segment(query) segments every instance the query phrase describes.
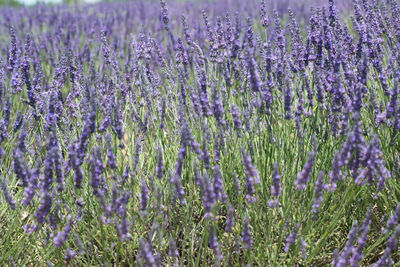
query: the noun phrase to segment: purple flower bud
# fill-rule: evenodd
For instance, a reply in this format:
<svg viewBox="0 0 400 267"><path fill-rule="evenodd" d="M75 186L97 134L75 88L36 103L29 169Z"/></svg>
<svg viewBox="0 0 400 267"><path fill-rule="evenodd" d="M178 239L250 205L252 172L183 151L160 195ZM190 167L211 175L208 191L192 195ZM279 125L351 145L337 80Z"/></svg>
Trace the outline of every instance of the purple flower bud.
<svg viewBox="0 0 400 267"><path fill-rule="evenodd" d="M12 72L16 63L17 59L17 48L15 32L15 31L12 25L9 29L10 33L10 46L8 54L8 67L7 65L8 70Z"/></svg>
<svg viewBox="0 0 400 267"><path fill-rule="evenodd" d="M165 27L168 27L169 20L168 13L168 7L167 9L165 0L160 0L161 10L162 8L161 13L161 18L163 23Z"/></svg>
<svg viewBox="0 0 400 267"><path fill-rule="evenodd" d="M214 206L216 201L216 197L214 189L209 179L206 175L205 175L201 177L200 182L201 194L203 203L206 213L205 217L212 217L212 214L211 214L213 206Z"/></svg>
<svg viewBox="0 0 400 267"><path fill-rule="evenodd" d="M115 170L117 168L117 164L114 152L113 151L111 143L111 137L109 133L107 133L106 136L107 144L108 148L107 155L107 164L111 169Z"/></svg>
<svg viewBox="0 0 400 267"><path fill-rule="evenodd" d="M222 200L224 203L226 199L226 195L224 191L223 180L219 165L217 165L213 167L213 175L214 173L213 179L213 183L215 195L217 200Z"/></svg>
<svg viewBox="0 0 400 267"><path fill-rule="evenodd" d="M313 152L311 152L310 151L308 160L304 167L302 171L298 173L295 183L296 186L298 190L302 190L306 188L306 186L309 181L311 177L312 168L314 164L314 159L316 154Z"/></svg>
<svg viewBox="0 0 400 267"><path fill-rule="evenodd" d="M280 181L281 177L279 172L279 168L276 162L275 161L274 168L274 169L272 177L272 182L271 189L270 187L272 199L270 199L268 203L271 208L277 208L279 205L279 197L281 194L282 189L281 188Z"/></svg>
<svg viewBox="0 0 400 267"><path fill-rule="evenodd" d="M287 254L289 252L291 245L295 243L296 239L298 238L298 234L299 224L297 223L294 228L294 229L289 235L286 239L286 242L284 250Z"/></svg>
<svg viewBox="0 0 400 267"><path fill-rule="evenodd" d="M250 78L251 89L255 92L257 92L261 91L262 83L259 72L257 63L253 56L248 53L247 58L247 65L249 70ZM250 39L249 41L251 43L252 43Z"/></svg>
<svg viewBox="0 0 400 267"><path fill-rule="evenodd" d="M234 230L233 229L235 223L234 222L234 209L232 205L230 203L228 206L228 211L227 215L225 231L230 233Z"/></svg>
<svg viewBox="0 0 400 267"><path fill-rule="evenodd" d="M302 237L300 237L301 251L303 255L303 258L306 259L307 259L308 255L307 254L307 243L304 241Z"/></svg>
<svg viewBox="0 0 400 267"><path fill-rule="evenodd" d="M215 87L213 91L213 112L214 116L219 124L221 125L225 125L224 116L224 110L221 98L221 96L216 87Z"/></svg>
<svg viewBox="0 0 400 267"><path fill-rule="evenodd" d="M69 217L69 218L65 227L63 230L63 231L58 232L56 236L55 236L53 240L55 247L60 247L65 243L68 238L70 234L73 221L72 217Z"/></svg>
<svg viewBox="0 0 400 267"><path fill-rule="evenodd" d="M94 188L92 189L97 190L99 188L100 184L100 176L103 172L104 170L104 166L103 162L101 158L101 152L99 147L93 147L92 152L91 158L89 162L90 164L91 178L90 185Z"/></svg>
<svg viewBox="0 0 400 267"><path fill-rule="evenodd" d="M400 201L397 205L395 210L388 220L386 226L386 232L389 233L393 228L399 224L400 212Z"/></svg>
<svg viewBox="0 0 400 267"><path fill-rule="evenodd" d="M285 119L291 119L292 117L292 107L293 96L293 92L290 86L288 84L286 87L285 85L284 96L284 105L285 115Z"/></svg>
<svg viewBox="0 0 400 267"><path fill-rule="evenodd" d="M362 225L360 228L361 233L359 239L358 237L357 246L353 247L352 251L352 255L349 261L351 267L358 267L360 262L364 256L363 254L363 250L366 245L366 243L368 239L368 235L370 230L371 218L371 209L369 209L364 220Z"/></svg>
<svg viewBox="0 0 400 267"><path fill-rule="evenodd" d="M184 197L185 195L185 193L181 183L181 179L179 175L172 175L170 172L170 183L172 183L175 187L176 192L181 204L184 205L185 205L186 202Z"/></svg>
<svg viewBox="0 0 400 267"><path fill-rule="evenodd" d="M96 127L96 111L95 107L92 106L89 115L85 121L84 127L79 139L79 143L77 151L78 158L80 163L79 165L82 165L86 152L86 151L90 137L95 131Z"/></svg>
<svg viewBox="0 0 400 267"><path fill-rule="evenodd" d="M185 158L187 153L187 149L186 146L182 146L179 150L178 154L178 158L175 165L176 167L175 174L180 177L182 173L183 164L184 158Z"/></svg>
<svg viewBox="0 0 400 267"><path fill-rule="evenodd" d="M163 164L163 159L162 150L160 146L159 146L157 150L158 152L157 164L156 169L156 174L157 178L161 179L163 176L164 167Z"/></svg>
<svg viewBox="0 0 400 267"><path fill-rule="evenodd" d="M140 206L141 211L145 211L147 208L147 204L149 197L148 192L149 194L149 190L143 177L141 184L141 208Z"/></svg>
<svg viewBox="0 0 400 267"><path fill-rule="evenodd" d="M340 157L341 155L337 152L336 151L334 158L331 172L330 173L330 179L328 184L324 185L324 188L330 192L334 192L335 191L337 187L337 183L341 178L341 167L342 167L344 163L341 161Z"/></svg>
<svg viewBox="0 0 400 267"><path fill-rule="evenodd" d="M140 256L146 262L145 266L157 266L155 256L154 256L152 247L151 243L146 241L142 239L140 239L139 242L140 247L140 251L138 255L138 259Z"/></svg>
<svg viewBox="0 0 400 267"><path fill-rule="evenodd" d="M236 106L233 106L232 109L231 114L232 112L232 116L234 120L234 125L236 130L240 132L242 129L242 122L239 116L240 116L240 112Z"/></svg>
<svg viewBox="0 0 400 267"><path fill-rule="evenodd" d="M107 33L105 29L104 28L101 32L101 39L103 55L104 60L106 64L110 64L111 63L110 58L111 54L111 50L107 40Z"/></svg>
<svg viewBox="0 0 400 267"><path fill-rule="evenodd" d="M217 237L215 233L215 229L212 225L210 228L208 243L208 246L212 249L214 250L215 249L218 247L218 241Z"/></svg>
<svg viewBox="0 0 400 267"><path fill-rule="evenodd" d="M207 91L207 78L205 72L202 70L200 73L200 78L198 82L199 86L200 103L202 108L203 115L207 117L211 116L213 114L210 107L210 104Z"/></svg>
<svg viewBox="0 0 400 267"><path fill-rule="evenodd" d="M334 267L346 267L349 263L349 257L351 254L353 245L356 240L358 234L359 226L358 228L358 223L359 222L355 221L352 228L349 233L348 236L347 240L344 247L342 251L338 256L334 264L333 263Z"/></svg>
<svg viewBox="0 0 400 267"><path fill-rule="evenodd" d="M316 181L315 186L315 193L313 201L312 210L313 214L318 214L318 210L323 200L323 195L324 183L323 185L324 177L324 172L322 171L321 170Z"/></svg>
<svg viewBox="0 0 400 267"><path fill-rule="evenodd" d="M27 166L25 159L25 156L23 152L20 148L18 148L14 151L13 155L14 161L13 159L14 165L14 171L16 175L21 182L21 185L25 187L28 186L29 181L30 177L30 170Z"/></svg>
<svg viewBox="0 0 400 267"><path fill-rule="evenodd" d="M249 202L249 203L253 203L256 201L256 197L254 196L255 192L254 184L255 185L259 183L260 183L258 172L254 166L252 164L251 159L243 148L241 149L242 155L243 163L245 170L247 182L246 181L246 186L247 192L246 197Z"/></svg>
<svg viewBox="0 0 400 267"><path fill-rule="evenodd" d="M400 236L400 226L397 226L394 232L389 238L386 249L385 249L383 254L380 258L376 263L372 265L372 267L389 266L393 265L394 263L392 257L393 252L396 250L397 245L399 236Z"/></svg>
<svg viewBox="0 0 400 267"><path fill-rule="evenodd" d="M248 216L244 217L244 229L242 233L242 241L246 249L250 249L253 243L252 236L251 238L251 233Z"/></svg>
<svg viewBox="0 0 400 267"><path fill-rule="evenodd" d="M0 183L0 188L2 189L3 193L4 196L7 203L9 204L10 208L14 210L16 208L16 204L11 194L8 189L6 182L4 178L1 178Z"/></svg>
<svg viewBox="0 0 400 267"><path fill-rule="evenodd" d="M112 208L111 206L107 204L107 201L105 196L102 190L100 189L95 189L94 192L95 196L97 196L98 200L99 200L103 211L106 218L106 221L104 222L108 223L109 221L109 217L111 217L112 213Z"/></svg>
<svg viewBox="0 0 400 267"><path fill-rule="evenodd" d="M67 249L65 253L65 258L68 262L69 261L75 258L77 254L76 253L75 251L71 249Z"/></svg>
<svg viewBox="0 0 400 267"><path fill-rule="evenodd" d="M77 152L78 146L78 144L74 142L74 143L71 144L69 150L69 154L68 165L73 169L75 176L75 187L79 189L80 188L82 187L82 183L84 176L83 171L80 165L80 161L79 161Z"/></svg>
<svg viewBox="0 0 400 267"><path fill-rule="evenodd" d="M210 158L210 154L207 148L207 140L205 136L203 138L203 143L202 154L201 158L204 163L204 167L207 169L210 169L210 163L211 159Z"/></svg>
<svg viewBox="0 0 400 267"><path fill-rule="evenodd" d="M39 187L38 186L37 184L40 173L40 165L42 164L38 160L35 169L31 172L31 176L29 182L29 183L24 192L24 198L21 202L22 204L27 206L28 205L30 204L35 194L35 190Z"/></svg>
<svg viewBox="0 0 400 267"><path fill-rule="evenodd" d="M35 216L36 217L39 224L43 224L45 222L45 218L50 212L53 201L53 197L50 193L49 191L43 190L42 192L42 196L41 196L39 209L36 211Z"/></svg>
<svg viewBox="0 0 400 267"><path fill-rule="evenodd" d="M262 0L261 2L260 9L261 23L264 28L268 28L270 22L268 17L267 12L266 4L265 0Z"/></svg>

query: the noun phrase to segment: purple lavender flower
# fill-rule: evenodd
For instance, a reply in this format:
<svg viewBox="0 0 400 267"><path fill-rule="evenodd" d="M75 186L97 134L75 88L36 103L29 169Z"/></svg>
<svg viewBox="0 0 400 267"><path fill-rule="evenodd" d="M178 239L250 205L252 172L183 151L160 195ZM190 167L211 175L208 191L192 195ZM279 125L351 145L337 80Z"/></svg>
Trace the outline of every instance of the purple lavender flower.
<svg viewBox="0 0 400 267"><path fill-rule="evenodd" d="M163 176L164 167L163 164L163 158L162 151L160 145L159 145L157 149L158 153L157 162L156 170L156 174L157 178L161 179Z"/></svg>
<svg viewBox="0 0 400 267"><path fill-rule="evenodd" d="M141 211L145 211L147 208L147 204L149 197L148 192L149 194L149 190L143 177L141 184L141 205L140 207Z"/></svg>
<svg viewBox="0 0 400 267"><path fill-rule="evenodd" d="M389 233L394 227L398 225L400 216L400 203L398 203L395 210L388 220L386 226L386 232Z"/></svg>
<svg viewBox="0 0 400 267"><path fill-rule="evenodd" d="M266 4L265 0L262 0L260 5L260 9L261 23L264 28L266 28L268 27L270 22L267 14Z"/></svg>
<svg viewBox="0 0 400 267"><path fill-rule="evenodd" d="M217 165L213 167L213 172L214 176L213 177L213 183L215 195L217 200L221 200L221 201L225 202L227 197L224 191L223 180L219 165Z"/></svg>
<svg viewBox="0 0 400 267"><path fill-rule="evenodd" d="M253 203L257 200L255 196L254 197L255 191L254 185L258 184L260 182L258 172L254 166L252 164L251 159L243 148L241 149L242 155L243 163L245 170L247 182L246 181L246 186L247 192L246 197L249 202L249 203Z"/></svg>
<svg viewBox="0 0 400 267"><path fill-rule="evenodd" d="M306 240L305 242L301 236L300 239L301 251L304 259L307 259L308 255L307 254L307 245Z"/></svg>
<svg viewBox="0 0 400 267"><path fill-rule="evenodd" d="M172 175L170 172L170 183L174 185L175 187L176 192L181 204L181 205L185 205L186 202L184 196L185 196L185 192L183 186L182 188L181 180L180 176L175 174L176 175Z"/></svg>
<svg viewBox="0 0 400 267"><path fill-rule="evenodd" d="M91 179L90 184L94 190L98 189L100 185L100 176L103 172L104 170L104 166L103 162L101 158L101 152L99 147L95 147L92 149L92 153L91 158L89 164L90 162L91 169L90 167L91 175Z"/></svg>
<svg viewBox="0 0 400 267"><path fill-rule="evenodd" d="M360 228L360 232L361 232L360 236L357 241L357 246L353 247L351 257L349 261L351 267L358 267L360 262L364 256L363 251L364 248L368 239L368 235L370 230L371 218L371 209L369 209L364 220L362 225Z"/></svg>
<svg viewBox="0 0 400 267"><path fill-rule="evenodd" d="M117 164L114 152L113 151L111 143L111 137L109 133L106 134L106 139L108 148L107 157L107 164L111 169L115 170L117 168Z"/></svg>
<svg viewBox="0 0 400 267"><path fill-rule="evenodd" d="M381 191L384 189L386 181L390 178L390 172L386 169L385 164L383 158L383 154L381 150L380 143L378 137L374 135L369 146L364 151L364 155L360 163L365 167L356 178L355 181L357 184L361 185L365 183L365 179L369 186L371 186L375 179L377 184L378 190Z"/></svg>
<svg viewBox="0 0 400 267"><path fill-rule="evenodd" d="M253 243L252 236L251 238L251 233L248 216L244 217L244 229L242 233L242 241L246 249L250 249Z"/></svg>
<svg viewBox="0 0 400 267"><path fill-rule="evenodd" d="M16 40L15 31L13 26L10 26L9 30L10 34L10 46L8 54L8 65L7 67L10 72L12 72L16 63L17 59L17 47Z"/></svg>
<svg viewBox="0 0 400 267"><path fill-rule="evenodd" d="M251 89L255 92L257 92L261 91L262 83L258 69L258 66L255 60L252 55L251 56L250 53L247 56L247 65L249 70L250 78Z"/></svg>
<svg viewBox="0 0 400 267"><path fill-rule="evenodd" d="M187 123L188 122L184 122L181 129L181 135L180 139L181 146L178 153L178 158L175 165L175 174L180 177L182 173L183 162L187 154L187 146L190 144L191 140L191 134L190 129Z"/></svg>
<svg viewBox="0 0 400 267"><path fill-rule="evenodd" d="M108 205L107 202L106 198L102 190L100 189L95 189L94 191L95 197L96 195L100 203L105 216L105 218L104 222L107 223L109 222L109 218L111 217L112 213L112 209L111 205Z"/></svg>
<svg viewBox="0 0 400 267"><path fill-rule="evenodd" d="M71 226L72 228L73 221L72 217L69 217L66 225L63 231L58 232L56 236L55 236L53 240L55 247L61 247L66 241L69 237L71 230Z"/></svg>
<svg viewBox="0 0 400 267"><path fill-rule="evenodd" d="M75 258L77 254L75 251L71 249L67 249L65 253L65 258L68 262L69 261Z"/></svg>
<svg viewBox="0 0 400 267"><path fill-rule="evenodd" d="M203 175L205 176L201 176L200 183L202 201L206 212L205 217L208 218L212 217L212 209L215 204L216 200L216 197L214 189L207 175Z"/></svg>
<svg viewBox="0 0 400 267"><path fill-rule="evenodd" d="M6 183L4 178L1 178L0 181L0 188L2 189L3 193L4 196L7 203L9 204L10 208L14 210L16 208L16 204L13 198L13 197L9 191Z"/></svg>
<svg viewBox="0 0 400 267"><path fill-rule="evenodd" d="M354 242L355 242L357 237L359 228L357 223L359 222L355 221L352 228L349 233L348 236L346 243L342 251L338 256L336 260L335 259L334 267L344 267L348 265L349 263L349 256L351 255Z"/></svg>
<svg viewBox="0 0 400 267"><path fill-rule="evenodd" d="M79 143L77 151L77 155L80 163L79 165L82 165L84 158L86 154L86 151L90 137L95 131L96 127L96 110L94 106L92 106L89 114L85 121L84 127L79 139Z"/></svg>
<svg viewBox="0 0 400 267"><path fill-rule="evenodd" d="M270 189L271 193L272 199L270 199L268 203L271 208L277 208L279 205L279 197L281 194L282 189L281 188L280 181L281 177L280 175L278 166L276 162L274 164L274 169L272 177L272 184Z"/></svg>
<svg viewBox="0 0 400 267"><path fill-rule="evenodd" d="M138 258L140 257L144 259L145 263L145 266L157 266L155 256L154 256L152 247L151 243L146 241L142 239L139 240L140 249L140 253L138 254Z"/></svg>
<svg viewBox="0 0 400 267"><path fill-rule="evenodd" d="M234 209L232 205L230 203L228 206L228 211L227 215L225 231L230 233L234 230L233 229L235 223L234 222Z"/></svg>
<svg viewBox="0 0 400 267"><path fill-rule="evenodd" d="M199 82L198 80L199 88L200 102L202 109L203 115L208 117L212 115L213 114L210 107L210 104L207 91L207 78L205 72L202 70L199 75L200 75Z"/></svg>
<svg viewBox="0 0 400 267"><path fill-rule="evenodd" d="M76 142L73 142L70 146L69 150L69 154L68 157L69 157L68 161L68 165L73 169L75 177L75 187L79 189L80 188L82 188L82 183L84 176L82 168L81 168L77 153L78 145Z"/></svg>
<svg viewBox="0 0 400 267"><path fill-rule="evenodd" d="M234 120L234 125L236 130L240 132L242 129L242 122L239 116L240 116L240 112L236 106L232 106L232 111L231 109L232 116Z"/></svg>
<svg viewBox="0 0 400 267"><path fill-rule="evenodd" d="M160 0L161 10L162 8L161 13L161 19L165 27L168 28L169 19L168 14L168 7L167 9L165 0Z"/></svg>
<svg viewBox="0 0 400 267"><path fill-rule="evenodd" d="M324 172L322 171L321 170L316 181L315 186L315 193L313 202L312 209L313 214L318 214L318 210L323 200L323 192L324 186L323 182L324 178Z"/></svg>
<svg viewBox="0 0 400 267"><path fill-rule="evenodd" d="M208 245L209 247L214 250L215 249L218 247L218 240L215 232L215 228L212 226L211 225L209 234Z"/></svg>
<svg viewBox="0 0 400 267"><path fill-rule="evenodd" d="M310 152L309 155L308 160L304 167L302 171L298 173L295 183L296 186L298 190L302 190L305 189L307 184L311 177L312 168L314 164L315 152Z"/></svg>
<svg viewBox="0 0 400 267"><path fill-rule="evenodd" d="M39 209L36 211L35 216L36 217L39 224L43 224L45 221L46 216L50 213L51 208L53 201L53 197L51 193L45 190L42 191L42 196L41 196Z"/></svg>
<svg viewBox="0 0 400 267"><path fill-rule="evenodd" d="M116 223L117 232L119 237L121 241L125 241L130 239L131 237L129 230L127 218L127 202L129 201L130 195L126 192L121 198L123 199L118 201L120 206L118 214L119 213L121 217L121 218L119 223Z"/></svg>
<svg viewBox="0 0 400 267"><path fill-rule="evenodd" d="M371 266L375 267L386 266L390 266L394 264L392 257L393 252L395 251L398 243L398 239L400 235L400 226L397 226L394 232L389 238L386 249L385 249L383 254L380 258L376 263Z"/></svg>
<svg viewBox="0 0 400 267"><path fill-rule="evenodd" d="M101 32L101 38L103 54L103 57L106 64L110 64L111 63L110 58L111 54L111 50L107 40L107 33L105 29L104 28Z"/></svg>
<svg viewBox="0 0 400 267"><path fill-rule="evenodd" d="M220 92L216 89L218 88L214 88L213 93L213 112L214 116L219 124L221 125L225 125L224 114L224 110L222 102Z"/></svg>
<svg viewBox="0 0 400 267"><path fill-rule="evenodd" d="M294 228L294 230L290 233L286 239L286 242L284 250L287 254L288 253L292 244L294 244L298 237L298 234L299 224L297 223Z"/></svg>
<svg viewBox="0 0 400 267"><path fill-rule="evenodd" d="M30 179L31 174L30 170L27 166L25 159L25 156L23 152L20 148L18 148L14 151L13 155L14 161L13 159L14 165L14 172L20 181L22 186L27 187Z"/></svg>
<svg viewBox="0 0 400 267"><path fill-rule="evenodd" d="M22 204L27 206L28 205L30 204L35 194L36 189L38 188L38 184L37 183L39 178L40 172L40 170L41 160L37 161L35 169L31 171L30 179L28 185L25 189L24 194L24 198L21 202Z"/></svg>
<svg viewBox="0 0 400 267"><path fill-rule="evenodd" d="M203 140L202 150L202 154L201 158L204 163L204 167L207 169L210 169L210 163L211 159L210 158L210 154L207 148L207 140L204 135Z"/></svg>
<svg viewBox="0 0 400 267"><path fill-rule="evenodd" d="M328 184L324 185L324 188L330 192L334 192L335 191L337 187L337 183L341 178L341 168L343 165L343 163L340 158L341 155L337 152L336 152L334 157L332 169L329 176L330 176L330 179Z"/></svg>

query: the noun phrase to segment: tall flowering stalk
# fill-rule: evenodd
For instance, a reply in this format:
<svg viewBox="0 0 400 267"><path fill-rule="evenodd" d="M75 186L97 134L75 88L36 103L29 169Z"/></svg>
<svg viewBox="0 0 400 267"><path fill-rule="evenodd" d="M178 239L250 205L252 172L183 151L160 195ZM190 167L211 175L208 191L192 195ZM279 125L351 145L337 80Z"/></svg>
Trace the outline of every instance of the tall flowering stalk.
<svg viewBox="0 0 400 267"><path fill-rule="evenodd" d="M256 197L254 195L256 191L255 189L255 185L260 183L259 175L257 170L253 165L251 159L247 153L244 148L241 149L242 155L243 165L244 165L247 183L246 181L246 191L247 189L246 198L250 204L255 202L256 201Z"/></svg>
<svg viewBox="0 0 400 267"><path fill-rule="evenodd" d="M298 173L295 183L295 185L298 190L302 190L306 188L307 184L310 180L311 178L311 174L314 163L314 161L316 154L315 152L310 152L309 155L307 163L305 164L303 169L302 171Z"/></svg>
<svg viewBox="0 0 400 267"><path fill-rule="evenodd" d="M274 169L272 177L272 184L270 189L271 193L272 199L270 199L268 203L271 208L277 208L279 205L279 198L281 194L282 189L280 183L281 177L279 172L279 168L277 164L278 163L274 163Z"/></svg>

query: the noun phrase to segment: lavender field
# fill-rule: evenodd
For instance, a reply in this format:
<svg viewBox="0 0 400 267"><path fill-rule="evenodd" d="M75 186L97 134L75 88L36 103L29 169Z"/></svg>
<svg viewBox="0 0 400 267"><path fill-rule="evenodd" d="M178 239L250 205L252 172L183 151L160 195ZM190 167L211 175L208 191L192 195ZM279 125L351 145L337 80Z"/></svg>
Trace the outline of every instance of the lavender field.
<svg viewBox="0 0 400 267"><path fill-rule="evenodd" d="M0 8L0 266L376 266L400 266L399 238L400 234L400 105L399 101L400 59L400 4L394 0L285 0L228 0L212 1L145 0L140 1L21 6Z"/></svg>

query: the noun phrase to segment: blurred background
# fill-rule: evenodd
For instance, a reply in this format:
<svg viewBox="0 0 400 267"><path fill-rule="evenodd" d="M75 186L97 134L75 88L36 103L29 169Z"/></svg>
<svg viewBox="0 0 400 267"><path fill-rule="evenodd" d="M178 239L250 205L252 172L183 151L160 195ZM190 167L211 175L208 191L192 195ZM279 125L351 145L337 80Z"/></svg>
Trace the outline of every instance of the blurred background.
<svg viewBox="0 0 400 267"><path fill-rule="evenodd" d="M150 2L158 2L158 0L0 0L0 6L28 6L33 5L37 3L56 4L62 3L69 4L80 3L78 4L85 3L108 2L141 2L145 3ZM272 3L276 5L276 4L284 6L288 6L289 3L296 3L302 5L309 5L313 4L314 5L323 4L327 5L329 0L305 0L301 1L295 0L274 0L272 1L268 1L268 3ZM215 3L220 1L224 2L227 0L168 0L168 2L178 2L182 3L192 2L196 3L197 2L204 2ZM349 4L353 1L350 0L336 0L337 7L339 7L345 3ZM245 0L242 2L256 2L257 4L261 1L257 0Z"/></svg>
<svg viewBox="0 0 400 267"><path fill-rule="evenodd" d="M76 2L82 3L80 2L87 3L92 3L99 2L99 0L0 0L0 5L10 5L14 6L29 5L33 5L37 3L55 3L53 4L62 3L72 4Z"/></svg>

